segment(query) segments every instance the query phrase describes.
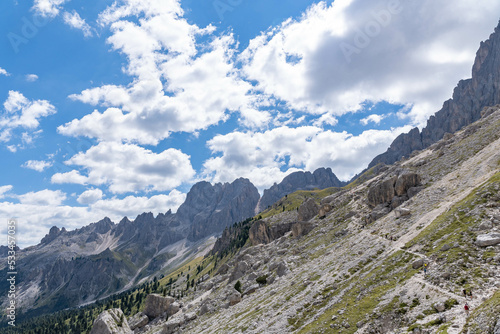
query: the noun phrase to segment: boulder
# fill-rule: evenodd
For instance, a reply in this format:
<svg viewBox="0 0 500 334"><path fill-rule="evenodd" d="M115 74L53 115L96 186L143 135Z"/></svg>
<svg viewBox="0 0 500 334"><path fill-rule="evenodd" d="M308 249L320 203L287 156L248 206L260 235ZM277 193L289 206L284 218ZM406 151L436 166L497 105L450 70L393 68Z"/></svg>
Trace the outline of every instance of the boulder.
<svg viewBox="0 0 500 334"><path fill-rule="evenodd" d="M418 174L412 173L405 173L396 178L396 176L370 187L368 193L368 203L372 208L378 205L383 204L389 205L390 204L393 209L399 206L408 199L412 197L422 189L420 186L421 178Z"/></svg>
<svg viewBox="0 0 500 334"><path fill-rule="evenodd" d="M184 321L187 322L195 320L197 317L196 313L192 312L188 313L185 313L184 316Z"/></svg>
<svg viewBox="0 0 500 334"><path fill-rule="evenodd" d="M244 291L243 295L248 295L253 293L260 287L259 284L253 284Z"/></svg>
<svg viewBox="0 0 500 334"><path fill-rule="evenodd" d="M444 312L446 309L445 305L443 304L445 303L440 302L433 304L434 309L439 312Z"/></svg>
<svg viewBox="0 0 500 334"><path fill-rule="evenodd" d="M132 332L131 328L130 328L126 318L123 313L121 309L117 308L111 309L102 312L94 322L90 334L131 334Z"/></svg>
<svg viewBox="0 0 500 334"><path fill-rule="evenodd" d="M493 225L494 224L490 221L483 221L478 227L479 230L487 230L492 229Z"/></svg>
<svg viewBox="0 0 500 334"><path fill-rule="evenodd" d="M315 225L309 222L297 222L299 223L294 223L292 226L292 234L294 237L298 237L306 235L313 229L314 229Z"/></svg>
<svg viewBox="0 0 500 334"><path fill-rule="evenodd" d="M255 272L251 272L247 277L247 281L253 281L257 278L257 274Z"/></svg>
<svg viewBox="0 0 500 334"><path fill-rule="evenodd" d="M338 231L334 234L336 238L337 237L341 237L346 235L350 232L349 231L348 229L343 229L339 231Z"/></svg>
<svg viewBox="0 0 500 334"><path fill-rule="evenodd" d="M322 205L319 211L318 215L321 217L323 217L332 210L332 205L327 203L328 204L322 204Z"/></svg>
<svg viewBox="0 0 500 334"><path fill-rule="evenodd" d="M253 247L262 244L267 244L274 240L279 239L291 230L293 223L280 223L270 226L265 222L261 220L254 222L249 231L249 239Z"/></svg>
<svg viewBox="0 0 500 334"><path fill-rule="evenodd" d="M246 261L241 261L236 265L234 270L230 277L229 281L233 281L238 279L242 277L250 268Z"/></svg>
<svg viewBox="0 0 500 334"><path fill-rule="evenodd" d="M171 334L177 331L177 329L183 325L184 323L184 318L182 317L178 317L170 319L164 324L161 334Z"/></svg>
<svg viewBox="0 0 500 334"><path fill-rule="evenodd" d="M494 334L500 334L500 317L499 317L496 323L496 325L494 329Z"/></svg>
<svg viewBox="0 0 500 334"><path fill-rule="evenodd" d="M493 246L494 245L500 244L500 233L491 233L489 234L478 235L477 237L476 244L481 247Z"/></svg>
<svg viewBox="0 0 500 334"><path fill-rule="evenodd" d="M394 211L396 219L397 218L399 218L411 215L411 211L409 209L405 208L399 208Z"/></svg>
<svg viewBox="0 0 500 334"><path fill-rule="evenodd" d="M149 294L146 298L144 312L145 316L146 314L151 320L165 313L169 314L170 307L172 303L176 300L172 297L164 297L158 294Z"/></svg>
<svg viewBox="0 0 500 334"><path fill-rule="evenodd" d="M252 269L257 270L262 264L262 262L260 261L258 261L254 263L252 267Z"/></svg>
<svg viewBox="0 0 500 334"><path fill-rule="evenodd" d="M199 314L201 316L207 313L211 313L213 310L213 305L212 307L211 303L205 303L200 307Z"/></svg>
<svg viewBox="0 0 500 334"><path fill-rule="evenodd" d="M277 273L278 277L281 277L285 275L288 271L289 270L287 264L283 261L279 263L277 267Z"/></svg>
<svg viewBox="0 0 500 334"><path fill-rule="evenodd" d="M422 186L418 186L416 187L411 187L407 190L407 194L408 198L412 198L413 197L425 188Z"/></svg>
<svg viewBox="0 0 500 334"><path fill-rule="evenodd" d="M270 236L271 240L275 240L280 238L282 237L291 230L293 223L294 222L289 222L291 223L281 223L275 224L270 227Z"/></svg>
<svg viewBox="0 0 500 334"><path fill-rule="evenodd" d="M136 314L128 319L129 326L131 330L135 330L137 328L141 328L148 324L149 320L148 316L142 312L140 312Z"/></svg>
<svg viewBox="0 0 500 334"><path fill-rule="evenodd" d="M378 219L384 216L390 212L390 208L388 207L384 204L379 204L374 208L370 214L365 217L365 223L368 224L372 223Z"/></svg>
<svg viewBox="0 0 500 334"><path fill-rule="evenodd" d="M410 188L414 187L419 186L421 182L421 178L418 174L414 173L408 173L399 176L395 184L395 192L397 196L401 196L405 195Z"/></svg>
<svg viewBox="0 0 500 334"><path fill-rule="evenodd" d="M394 198L395 194L394 186L397 180L397 176L390 179L382 182L375 185L371 186L368 192L368 203L371 207L375 207L380 204L388 203Z"/></svg>
<svg viewBox="0 0 500 334"><path fill-rule="evenodd" d="M320 209L313 198L309 198L299 207L298 212L298 220L301 221L308 221L317 215L318 215Z"/></svg>
<svg viewBox="0 0 500 334"><path fill-rule="evenodd" d="M412 263L412 267L413 269L417 269L423 266L425 262L424 259L419 259L417 260Z"/></svg>
<svg viewBox="0 0 500 334"><path fill-rule="evenodd" d="M221 274L222 275L226 274L229 269L229 266L225 263L221 265L217 272L217 274Z"/></svg>
<svg viewBox="0 0 500 334"><path fill-rule="evenodd" d="M397 196L393 197L392 201L391 202L391 209L395 209L401 205L406 201L408 200L408 197L405 195L401 196Z"/></svg>
<svg viewBox="0 0 500 334"><path fill-rule="evenodd" d="M231 293L228 298L229 305L231 306L235 305L241 301L241 294L235 291L236 292Z"/></svg>
<svg viewBox="0 0 500 334"><path fill-rule="evenodd" d="M453 246L449 244L446 244L442 246L440 250L441 251L447 251L452 248L453 248Z"/></svg>
<svg viewBox="0 0 500 334"><path fill-rule="evenodd" d="M259 221L254 222L251 227L249 231L249 239L251 243L253 246L261 244L267 244L271 241L269 235L269 228L267 224L263 221L261 220L257 220Z"/></svg>
<svg viewBox="0 0 500 334"><path fill-rule="evenodd" d="M201 283L204 285L199 287L203 289L206 291L211 290L214 286L214 282L210 281L204 283Z"/></svg>
<svg viewBox="0 0 500 334"><path fill-rule="evenodd" d="M180 310L181 306L178 302L173 302L170 306L167 311L167 313L169 316L175 314Z"/></svg>

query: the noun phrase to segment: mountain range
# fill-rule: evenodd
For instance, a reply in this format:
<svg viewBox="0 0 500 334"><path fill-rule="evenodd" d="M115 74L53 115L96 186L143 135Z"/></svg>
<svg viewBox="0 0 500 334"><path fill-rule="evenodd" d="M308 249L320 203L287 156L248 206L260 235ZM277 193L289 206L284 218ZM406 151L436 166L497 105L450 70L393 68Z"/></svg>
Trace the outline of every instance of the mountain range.
<svg viewBox="0 0 500 334"><path fill-rule="evenodd" d="M85 304L135 286L141 282L155 276L194 255L204 251L214 243L210 238L219 235L226 227L255 215L259 202L264 198L264 203L271 203L272 198L279 198L300 189L324 188L344 185L336 178L331 169L322 168L314 172L297 172L290 175L280 183L265 191L261 200L258 189L247 179L240 178L231 183L213 185L204 181L196 183L187 194L185 202L179 207L176 213L168 212L155 216L151 213L142 213L132 221L125 217L116 224L106 217L100 221L72 231L54 226L39 244L18 251L19 271L18 288L22 297L21 307L34 315ZM0 282L0 288L7 288L8 282ZM7 273L7 268L3 267L1 271Z"/></svg>

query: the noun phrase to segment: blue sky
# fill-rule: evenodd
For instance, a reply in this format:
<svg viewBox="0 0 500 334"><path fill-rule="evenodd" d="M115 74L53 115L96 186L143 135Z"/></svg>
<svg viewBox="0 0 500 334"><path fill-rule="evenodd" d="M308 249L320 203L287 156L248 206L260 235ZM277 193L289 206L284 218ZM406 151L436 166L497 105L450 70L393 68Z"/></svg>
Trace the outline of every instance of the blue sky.
<svg viewBox="0 0 500 334"><path fill-rule="evenodd" d="M0 150L3 172L0 177L0 220L15 217L19 220L18 243L22 246L38 243L52 225L74 229L108 216L117 221L126 214L130 219L147 210L156 213L176 210L193 184L198 181L231 182L237 177L247 177L262 191L292 172L330 166L340 179L347 180L364 169L374 156L385 151L396 136L424 123L449 98L458 80L468 78L479 42L487 38L499 21L500 4L495 1L444 1L362 0L312 1L216 0L130 0L89 2L81 0L8 0L0 2L0 111Z"/></svg>

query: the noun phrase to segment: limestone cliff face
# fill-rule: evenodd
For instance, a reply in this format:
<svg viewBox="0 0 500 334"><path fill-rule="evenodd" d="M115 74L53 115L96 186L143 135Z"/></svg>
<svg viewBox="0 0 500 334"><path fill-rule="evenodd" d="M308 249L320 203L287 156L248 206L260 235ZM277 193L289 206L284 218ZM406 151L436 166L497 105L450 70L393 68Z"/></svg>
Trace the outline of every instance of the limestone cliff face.
<svg viewBox="0 0 500 334"><path fill-rule="evenodd" d="M236 222L242 221L254 215L256 206L259 200L260 196L256 187L247 179L240 178L231 183L211 185L209 182L201 182L193 186L187 196L185 203L181 205L176 215L178 220L186 223L190 223L190 231L188 237L191 240L196 240L215 233L220 233L227 227Z"/></svg>
<svg viewBox="0 0 500 334"><path fill-rule="evenodd" d="M275 184L269 189L264 190L264 192L259 204L259 211L262 211L283 197L298 190L311 190L316 188L321 189L332 187L341 187L345 185L345 183L340 181L335 175L330 168L320 168L312 173L310 172L295 172L285 177L281 183Z"/></svg>
<svg viewBox="0 0 500 334"><path fill-rule="evenodd" d="M412 129L409 133L400 135L395 139L386 152L378 156L369 164L369 169L379 163L391 164L414 151L428 147L443 138L445 133L453 133L474 122L481 118L481 112L483 108L500 104L500 23L487 41L481 43L472 70L472 78L460 81L454 91L452 99L445 102L442 109L428 119L426 127L420 132L418 128Z"/></svg>

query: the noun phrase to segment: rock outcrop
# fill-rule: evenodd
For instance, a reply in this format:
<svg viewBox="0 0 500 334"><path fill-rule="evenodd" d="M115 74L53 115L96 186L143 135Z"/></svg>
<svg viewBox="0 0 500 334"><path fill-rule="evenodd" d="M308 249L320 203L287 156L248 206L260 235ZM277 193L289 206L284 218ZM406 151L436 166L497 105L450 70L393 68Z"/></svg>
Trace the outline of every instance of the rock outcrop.
<svg viewBox="0 0 500 334"><path fill-rule="evenodd" d="M389 204L395 196L395 185L397 181L397 177L393 177L369 188L368 197L368 203L371 207L375 207L380 204Z"/></svg>
<svg viewBox="0 0 500 334"><path fill-rule="evenodd" d="M499 244L500 244L500 233L489 233L491 234L486 234L478 235L477 238L476 244L481 247L493 246Z"/></svg>
<svg viewBox="0 0 500 334"><path fill-rule="evenodd" d="M142 312L140 312L136 314L128 319L129 326L131 330L135 330L137 328L141 328L148 324L149 320L149 317L145 314Z"/></svg>
<svg viewBox="0 0 500 334"><path fill-rule="evenodd" d="M264 192L259 204L259 211L263 211L283 197L298 190L302 190L323 189L333 187L343 187L346 183L339 180L335 175L330 168L320 168L313 172L295 172L285 177L279 184L275 184L269 189L264 190Z"/></svg>
<svg viewBox="0 0 500 334"><path fill-rule="evenodd" d="M380 204L391 205L393 209L399 206L403 202L409 198L407 194L408 190L420 186L421 182L421 178L418 174L412 173L405 173L396 178L396 176L370 187L368 194L368 203L371 207L375 207ZM393 204L394 201L397 204Z"/></svg>
<svg viewBox="0 0 500 334"><path fill-rule="evenodd" d="M157 294L149 294L146 298L144 310L144 314L150 319L156 318L162 315L170 316L178 312L179 310L178 304L176 303L174 298L169 296L165 297Z"/></svg>
<svg viewBox="0 0 500 334"><path fill-rule="evenodd" d="M380 218L398 207L421 190L421 179L420 175L413 173L404 173L398 176L395 176L371 186L368 191L367 200L369 206L373 209L371 213L365 217L365 223L369 224ZM404 209L398 209L396 212L396 217L398 218L410 215L411 211Z"/></svg>
<svg viewBox="0 0 500 334"><path fill-rule="evenodd" d="M271 226L263 220L260 220L255 222L252 226L249 231L249 239L252 245L267 244L283 236L292 229L293 222L282 223L273 225Z"/></svg>
<svg viewBox="0 0 500 334"><path fill-rule="evenodd" d="M318 215L319 211L320 211L320 207L318 206L313 198L308 198L310 199L305 200L303 204L299 207L298 212L298 220L301 221L308 221L317 215Z"/></svg>
<svg viewBox="0 0 500 334"><path fill-rule="evenodd" d="M48 244L54 240L62 234L64 234L66 231L64 227L60 230L57 226L53 226L50 230L48 234L41 240L41 244Z"/></svg>
<svg viewBox="0 0 500 334"><path fill-rule="evenodd" d="M428 119L426 127L420 132L418 128L414 128L408 134L402 134L395 139L386 152L378 156L369 164L369 168L381 163L389 165L399 160L403 157L407 157L414 151L426 148L440 140L447 133L452 134L479 119L484 108L500 104L500 56L500 23L488 40L480 44L472 70L472 78L460 81L454 91L452 99L445 102L442 109Z"/></svg>
<svg viewBox="0 0 500 334"><path fill-rule="evenodd" d="M96 320L95 320L90 334L130 334L133 332L130 328L126 318L123 313L121 309L117 308L113 309L107 310L100 314Z"/></svg>
<svg viewBox="0 0 500 334"><path fill-rule="evenodd" d="M298 237L306 235L313 229L314 229L315 225L313 223L307 222L297 222L292 225L292 234L294 237Z"/></svg>

